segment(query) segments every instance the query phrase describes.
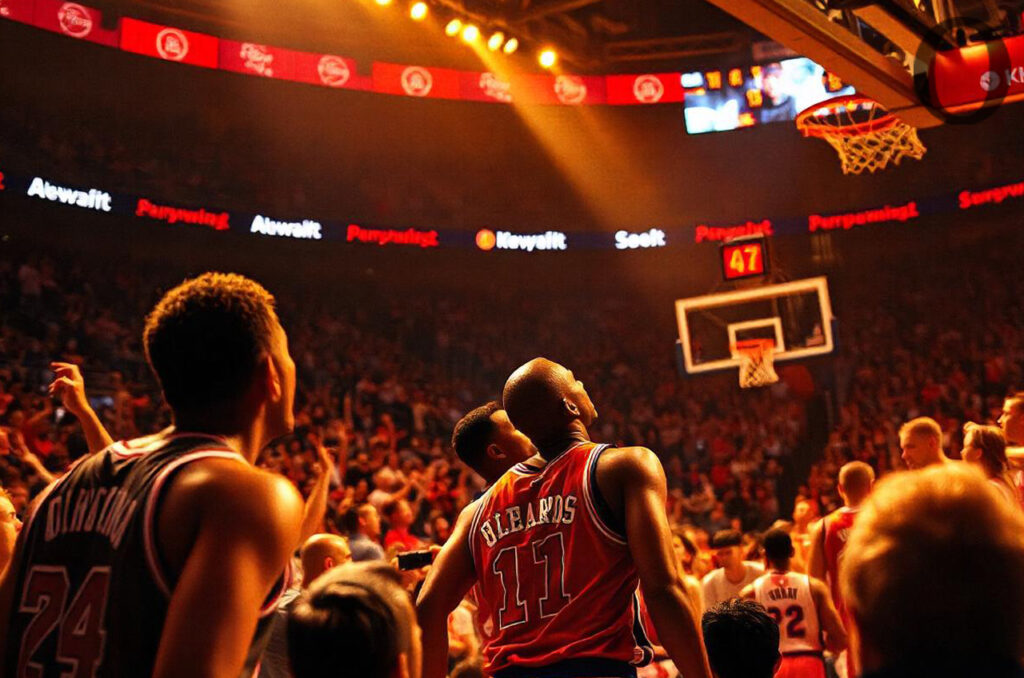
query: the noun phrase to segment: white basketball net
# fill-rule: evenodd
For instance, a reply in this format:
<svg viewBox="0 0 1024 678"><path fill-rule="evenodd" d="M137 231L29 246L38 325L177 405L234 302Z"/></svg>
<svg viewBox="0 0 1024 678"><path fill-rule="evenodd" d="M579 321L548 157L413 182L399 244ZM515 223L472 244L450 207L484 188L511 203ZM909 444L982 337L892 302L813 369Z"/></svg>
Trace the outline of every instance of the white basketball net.
<svg viewBox="0 0 1024 678"><path fill-rule="evenodd" d="M875 102L859 97L847 96L833 99L801 112L797 119L797 126L805 136L814 136L822 138L834 148L839 156L844 174L859 174L866 170L873 173L890 165L898 165L904 156L920 160L926 151L918 136L916 129L890 114Z"/></svg>
<svg viewBox="0 0 1024 678"><path fill-rule="evenodd" d="M778 382L780 378L774 369L774 346L769 342L753 344L736 348L737 356L740 361L739 370L739 385L743 388L753 388L766 386Z"/></svg>

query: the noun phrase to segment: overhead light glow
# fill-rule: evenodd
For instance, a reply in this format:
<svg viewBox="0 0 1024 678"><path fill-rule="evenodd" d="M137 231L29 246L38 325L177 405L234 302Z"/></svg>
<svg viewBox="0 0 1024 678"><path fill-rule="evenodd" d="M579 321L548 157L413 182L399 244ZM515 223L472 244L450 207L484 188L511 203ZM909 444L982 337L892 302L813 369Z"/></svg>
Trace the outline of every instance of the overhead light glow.
<svg viewBox="0 0 1024 678"><path fill-rule="evenodd" d="M519 43L518 39L512 36L505 44L503 50L506 54L511 55L518 49Z"/></svg>
<svg viewBox="0 0 1024 678"><path fill-rule="evenodd" d="M552 68L557 62L557 53L552 49L548 48L540 52L538 59L541 66L546 69Z"/></svg>
<svg viewBox="0 0 1024 678"><path fill-rule="evenodd" d="M493 52L499 50L505 42L505 36L501 31L497 31L490 36L487 43L488 49Z"/></svg>
<svg viewBox="0 0 1024 678"><path fill-rule="evenodd" d="M386 6L391 4L392 0L375 0L376 4L377 4L381 6Z"/></svg>
<svg viewBox="0 0 1024 678"><path fill-rule="evenodd" d="M410 9L410 14L411 18L417 21L423 20L428 15L428 5L424 2L420 1L413 4Z"/></svg>
<svg viewBox="0 0 1024 678"><path fill-rule="evenodd" d="M469 43L474 43L480 38L480 30L475 24L467 24L463 27L461 35L464 42Z"/></svg>
<svg viewBox="0 0 1024 678"><path fill-rule="evenodd" d="M462 29L463 25L461 20L457 18L453 18L445 27L445 32L449 37L453 37L459 33Z"/></svg>

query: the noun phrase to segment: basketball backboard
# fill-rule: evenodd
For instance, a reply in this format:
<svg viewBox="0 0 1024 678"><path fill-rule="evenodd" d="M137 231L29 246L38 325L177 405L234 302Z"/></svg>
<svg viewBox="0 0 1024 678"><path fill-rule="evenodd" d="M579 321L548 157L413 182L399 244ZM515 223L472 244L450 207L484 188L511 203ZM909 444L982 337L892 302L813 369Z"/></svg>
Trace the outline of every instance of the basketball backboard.
<svg viewBox="0 0 1024 678"><path fill-rule="evenodd" d="M1024 99L1024 37L1021 33L1021 6L1014 0L708 0L774 40L811 59L856 88L859 93L874 100L905 123L918 128L932 127L954 120L969 120L977 111Z"/></svg>
<svg viewBox="0 0 1024 678"><path fill-rule="evenodd" d="M834 350L833 319L826 277L818 277L676 300L676 312L685 371L691 375L739 367L741 360L735 343L753 339L770 339L774 345L774 361L782 361L806 358L830 353Z"/></svg>

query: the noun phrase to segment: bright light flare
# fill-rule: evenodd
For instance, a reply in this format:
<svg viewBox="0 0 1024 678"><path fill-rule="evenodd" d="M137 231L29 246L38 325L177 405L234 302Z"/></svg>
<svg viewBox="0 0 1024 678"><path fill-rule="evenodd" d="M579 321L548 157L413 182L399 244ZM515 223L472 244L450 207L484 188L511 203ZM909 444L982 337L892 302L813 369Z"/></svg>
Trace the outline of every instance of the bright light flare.
<svg viewBox="0 0 1024 678"><path fill-rule="evenodd" d="M519 42L517 38L511 37L505 44L503 49L504 53L510 55L517 51L519 46Z"/></svg>
<svg viewBox="0 0 1024 678"><path fill-rule="evenodd" d="M475 24L466 24L462 30L461 36L463 41L471 44L476 42L480 36L480 30Z"/></svg>
<svg viewBox="0 0 1024 678"><path fill-rule="evenodd" d="M426 18L428 11L428 5L424 2L420 1L413 4L410 9L410 15L413 20L420 21Z"/></svg>
<svg viewBox="0 0 1024 678"><path fill-rule="evenodd" d="M495 52L499 50L505 42L505 36L500 30L491 35L487 42L487 46L490 51Z"/></svg>
<svg viewBox="0 0 1024 678"><path fill-rule="evenodd" d="M393 0L375 0L376 4L380 6L387 6L391 4Z"/></svg>
<svg viewBox="0 0 1024 678"><path fill-rule="evenodd" d="M548 48L540 52L538 59L541 66L546 69L550 69L557 63L558 57L556 52L552 49Z"/></svg>
<svg viewBox="0 0 1024 678"><path fill-rule="evenodd" d="M455 18L449 21L445 28L445 32L449 37L453 37L459 33L462 30L463 24L461 20L457 18Z"/></svg>

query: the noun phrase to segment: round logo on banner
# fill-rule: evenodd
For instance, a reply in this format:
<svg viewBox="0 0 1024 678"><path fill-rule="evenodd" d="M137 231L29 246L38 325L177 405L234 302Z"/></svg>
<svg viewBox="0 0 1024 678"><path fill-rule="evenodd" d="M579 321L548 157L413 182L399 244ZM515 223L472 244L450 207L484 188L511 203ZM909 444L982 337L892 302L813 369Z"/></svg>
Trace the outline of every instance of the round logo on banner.
<svg viewBox="0 0 1024 678"><path fill-rule="evenodd" d="M500 79L492 73L485 72L481 74L479 81L479 86L483 91L485 95L496 100L508 103L512 103L511 87L510 83Z"/></svg>
<svg viewBox="0 0 1024 678"><path fill-rule="evenodd" d="M411 66L403 71L401 78L402 87L408 95L422 97L427 95L431 91L433 83L432 77L429 71L421 67Z"/></svg>
<svg viewBox="0 0 1024 678"><path fill-rule="evenodd" d="M994 71L988 71L983 73L980 79L980 86L984 91L989 92L995 91L1001 85L1001 80L999 74Z"/></svg>
<svg viewBox="0 0 1024 678"><path fill-rule="evenodd" d="M653 75L641 75L634 80L633 93L638 102L651 104L656 103L661 100L664 94L664 86L661 80L657 77Z"/></svg>
<svg viewBox="0 0 1024 678"><path fill-rule="evenodd" d="M159 32L156 38L156 48L161 57L168 60L181 61L186 57L189 47L188 39L180 30L172 28L165 28Z"/></svg>
<svg viewBox="0 0 1024 678"><path fill-rule="evenodd" d="M494 232L488 229L481 229L476 235L475 241L478 248L484 251L490 251L496 246L496 237Z"/></svg>
<svg viewBox="0 0 1024 678"><path fill-rule="evenodd" d="M273 77L273 68L272 68L274 57L267 49L264 45L252 43L242 43L239 53L240 58L244 60L244 67L260 75L268 77Z"/></svg>
<svg viewBox="0 0 1024 678"><path fill-rule="evenodd" d="M351 77L351 73L349 67L343 59L339 57L331 55L324 55L320 60L317 67L318 73L322 83L330 87L341 87L345 85Z"/></svg>
<svg viewBox="0 0 1024 678"><path fill-rule="evenodd" d="M76 3L66 2L59 9L57 15L59 25L63 33L72 37L79 38L83 38L91 33L93 26L93 20L88 10L81 5Z"/></svg>
<svg viewBox="0 0 1024 678"><path fill-rule="evenodd" d="M562 75L557 77L554 88L556 95L561 102L565 104L579 104L587 97L587 87L581 78L574 76Z"/></svg>

